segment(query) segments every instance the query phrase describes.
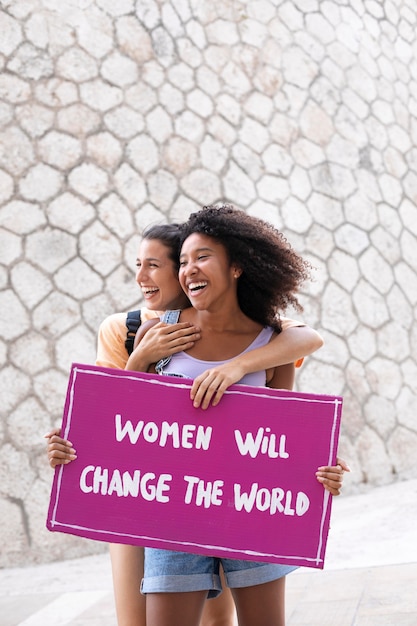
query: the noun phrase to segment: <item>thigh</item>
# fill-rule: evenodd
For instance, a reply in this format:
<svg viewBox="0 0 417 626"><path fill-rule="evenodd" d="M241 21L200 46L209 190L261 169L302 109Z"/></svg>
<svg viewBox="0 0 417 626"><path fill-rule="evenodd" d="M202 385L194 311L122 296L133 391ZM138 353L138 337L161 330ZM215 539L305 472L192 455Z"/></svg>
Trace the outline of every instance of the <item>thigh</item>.
<svg viewBox="0 0 417 626"><path fill-rule="evenodd" d="M194 592L171 593L149 593L146 597L146 622L147 626L198 626L206 599L207 595L207 591L192 591Z"/></svg>
<svg viewBox="0 0 417 626"><path fill-rule="evenodd" d="M142 547L119 544L109 544L111 560L113 584L118 626L146 626L146 620L145 597L140 592L140 586L143 575L143 569L144 563L143 559L144 551Z"/></svg>
<svg viewBox="0 0 417 626"><path fill-rule="evenodd" d="M252 586L232 589L232 592L236 606L239 626L285 626L285 577L270 582Z"/></svg>
<svg viewBox="0 0 417 626"><path fill-rule="evenodd" d="M200 626L234 626L235 622L235 607L232 595L230 589L226 586L224 578L224 573L222 568L220 568L220 575L223 591L220 595L213 599L208 600L205 604L200 624Z"/></svg>

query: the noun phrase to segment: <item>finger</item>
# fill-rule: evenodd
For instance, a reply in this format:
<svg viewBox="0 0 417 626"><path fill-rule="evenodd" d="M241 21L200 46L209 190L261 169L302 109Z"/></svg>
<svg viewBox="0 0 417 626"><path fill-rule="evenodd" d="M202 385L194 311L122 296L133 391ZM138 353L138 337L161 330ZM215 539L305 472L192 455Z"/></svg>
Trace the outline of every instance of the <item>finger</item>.
<svg viewBox="0 0 417 626"><path fill-rule="evenodd" d="M200 335L196 333L192 333L194 334L188 334L177 337L172 339L171 342L171 348L173 349L177 349L181 347L190 343L194 346L194 343L200 339Z"/></svg>
<svg viewBox="0 0 417 626"><path fill-rule="evenodd" d="M338 466L340 466L344 471L351 472L351 469L347 463L342 459L338 457L337 458L336 463L337 461Z"/></svg>
<svg viewBox="0 0 417 626"><path fill-rule="evenodd" d="M210 383L206 380L199 382L194 381L194 383L190 392L190 397L193 402L194 408L199 408L204 402L205 397Z"/></svg>
<svg viewBox="0 0 417 626"><path fill-rule="evenodd" d="M220 377L213 381L210 390L209 388L210 398L212 406L217 406L223 396L229 385Z"/></svg>
<svg viewBox="0 0 417 626"><path fill-rule="evenodd" d="M54 458L49 459L49 464L51 468L54 468L60 465L66 465L73 461L75 459L70 459L64 458L66 459L60 458L56 458L52 457Z"/></svg>
<svg viewBox="0 0 417 626"><path fill-rule="evenodd" d="M61 429L59 428L55 428L48 433L44 435L44 438L50 438L55 435L60 436L61 432Z"/></svg>
<svg viewBox="0 0 417 626"><path fill-rule="evenodd" d="M206 391L202 400L201 407L204 411L208 408L213 397L217 392L217 390L214 385L213 387L209 387Z"/></svg>
<svg viewBox="0 0 417 626"><path fill-rule="evenodd" d="M61 458L68 458L72 460L76 459L76 453L74 449L66 450L68 449L58 449L54 448L54 449L48 451L48 457L50 458L54 458L58 459Z"/></svg>
<svg viewBox="0 0 417 626"><path fill-rule="evenodd" d="M76 459L77 455L74 453L65 452L60 450L53 450L48 452L48 456L49 462L51 467L55 467L57 465L63 464L67 464Z"/></svg>
<svg viewBox="0 0 417 626"><path fill-rule="evenodd" d="M342 487L343 481L343 477L344 471L341 466L332 467L330 466L326 466L318 468L316 475L317 480L333 495L340 495L340 491Z"/></svg>
<svg viewBox="0 0 417 626"><path fill-rule="evenodd" d="M323 477L317 476L317 480L322 484L325 489L329 491L332 495L340 495L342 483L337 481L333 481Z"/></svg>
<svg viewBox="0 0 417 626"><path fill-rule="evenodd" d="M226 388L219 387L216 391L216 392L212 401L212 406L217 406L223 396L225 391L226 391Z"/></svg>
<svg viewBox="0 0 417 626"><path fill-rule="evenodd" d="M201 329L198 327L188 322L184 322L186 323L171 324L167 324L166 329L167 333L170 334L182 332L184 333L197 332Z"/></svg>
<svg viewBox="0 0 417 626"><path fill-rule="evenodd" d="M48 451L54 450L54 449L74 453L76 452L72 443L59 437L55 436L48 441L47 447Z"/></svg>
<svg viewBox="0 0 417 626"><path fill-rule="evenodd" d="M216 378L216 374L209 369L201 374L194 380L190 393L190 397L193 401L193 406L197 409L200 405L202 406L205 397L208 392L209 395L210 400L212 395L215 392L218 385L215 382ZM208 405L206 402L205 409Z"/></svg>
<svg viewBox="0 0 417 626"><path fill-rule="evenodd" d="M330 472L334 473L343 474L345 470L344 469L339 463L338 465L334 466L321 466L317 468L317 471L326 472Z"/></svg>
<svg viewBox="0 0 417 626"><path fill-rule="evenodd" d="M162 358L169 356L170 356L179 352L188 350L194 346L196 342L192 341L188 341L180 344L178 344L165 348L161 357Z"/></svg>
<svg viewBox="0 0 417 626"><path fill-rule="evenodd" d="M185 330L175 332L177 333L172 333L168 339L176 345L177 345L185 341L192 341L194 342L200 339L201 335L199 332L189 329Z"/></svg>
<svg viewBox="0 0 417 626"><path fill-rule="evenodd" d="M48 458L51 459L65 459L74 460L77 458L76 451L73 449L59 449L53 448L55 449L48 450Z"/></svg>
<svg viewBox="0 0 417 626"><path fill-rule="evenodd" d="M328 468L330 469L324 471L320 470L316 471L316 476L319 477L336 482L342 482L343 480L343 470L338 471L337 468Z"/></svg>
<svg viewBox="0 0 417 626"><path fill-rule="evenodd" d="M58 435L51 435L53 436L49 437L48 446L52 444L59 444L71 447L73 447L73 444L68 440L66 440L62 438Z"/></svg>
<svg viewBox="0 0 417 626"><path fill-rule="evenodd" d="M211 402L213 407L217 405L220 401L228 387L230 386L228 382L224 380L223 376L217 375L211 382L205 393L204 400L201 408L207 408Z"/></svg>

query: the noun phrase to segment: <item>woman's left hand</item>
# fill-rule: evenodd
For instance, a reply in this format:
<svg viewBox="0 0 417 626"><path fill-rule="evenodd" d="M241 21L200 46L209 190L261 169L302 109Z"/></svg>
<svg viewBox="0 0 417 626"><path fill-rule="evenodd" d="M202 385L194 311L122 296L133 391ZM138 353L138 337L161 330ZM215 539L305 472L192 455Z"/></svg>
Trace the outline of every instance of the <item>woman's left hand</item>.
<svg viewBox="0 0 417 626"><path fill-rule="evenodd" d="M222 364L204 371L194 379L190 394L191 399L195 408L201 407L203 409L207 409L211 401L212 406L216 406L219 402L227 388L238 381L244 376L245 372L238 364L236 359L232 361Z"/></svg>
<svg viewBox="0 0 417 626"><path fill-rule="evenodd" d="M336 466L325 466L319 467L316 473L317 480L334 496L340 495L343 481L343 476L345 471L349 472L351 471L347 463L342 459L338 457Z"/></svg>

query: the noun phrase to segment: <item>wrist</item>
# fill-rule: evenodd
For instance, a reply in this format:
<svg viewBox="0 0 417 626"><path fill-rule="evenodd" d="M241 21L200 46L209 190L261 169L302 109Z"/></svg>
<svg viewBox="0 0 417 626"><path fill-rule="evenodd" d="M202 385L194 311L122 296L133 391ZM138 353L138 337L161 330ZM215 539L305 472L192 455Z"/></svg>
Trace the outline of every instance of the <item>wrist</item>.
<svg viewBox="0 0 417 626"><path fill-rule="evenodd" d="M136 355L132 355L128 360L125 367L125 370L146 372L151 364L151 362L143 358L143 356L140 357Z"/></svg>

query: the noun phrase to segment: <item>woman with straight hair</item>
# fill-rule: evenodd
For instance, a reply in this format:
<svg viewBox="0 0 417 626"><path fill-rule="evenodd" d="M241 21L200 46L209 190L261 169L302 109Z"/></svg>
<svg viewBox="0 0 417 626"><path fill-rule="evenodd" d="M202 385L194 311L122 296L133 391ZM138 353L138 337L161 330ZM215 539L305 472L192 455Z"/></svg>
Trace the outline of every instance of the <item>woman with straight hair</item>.
<svg viewBox="0 0 417 626"><path fill-rule="evenodd" d="M140 311L142 324L137 334L137 344L130 357L126 349L126 313L117 313L106 318L100 326L96 365L106 367L147 372L152 364L177 352L190 349L199 341L200 333L198 326L185 320L173 325L161 322L160 318L166 309L181 309L190 307L190 302L178 282L179 255L181 242L181 227L175 224L154 225L145 230L138 252L136 278L146 304ZM240 379L244 374L262 367L278 366L280 373L280 387L292 388L294 373L294 362L318 349L322 344L321 338L314 330L296 321L282 318L282 332L265 346L242 355L217 368L209 370L195 380L192 391L192 398L196 407L206 408L210 402L217 404L227 387ZM110 544L110 550L118 626L145 626L145 597L139 593L140 581L143 575L143 548L121 544ZM234 606L230 593L225 592L214 602L207 603L201 621L202 626L233 626ZM51 467L76 460L76 453L71 444L59 436L60 432L57 428L46 435L48 439L48 454ZM150 320L156 324L144 334ZM330 488L338 489L337 484L331 481Z"/></svg>

